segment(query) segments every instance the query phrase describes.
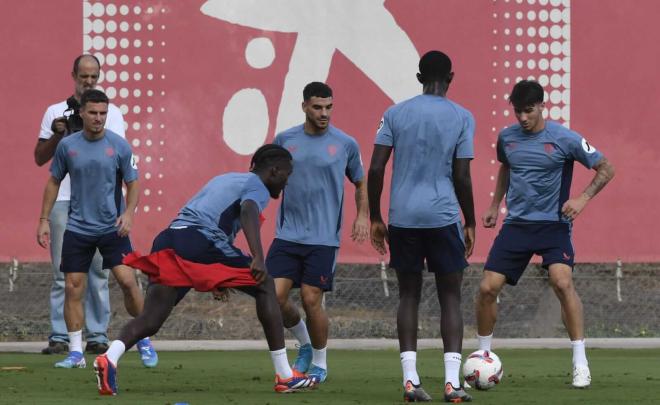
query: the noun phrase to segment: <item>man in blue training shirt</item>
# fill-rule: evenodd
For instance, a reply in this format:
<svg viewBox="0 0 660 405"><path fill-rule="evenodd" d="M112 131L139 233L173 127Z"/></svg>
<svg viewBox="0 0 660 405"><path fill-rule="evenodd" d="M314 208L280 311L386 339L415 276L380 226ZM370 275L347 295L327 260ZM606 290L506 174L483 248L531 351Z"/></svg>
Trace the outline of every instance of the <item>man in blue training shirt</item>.
<svg viewBox="0 0 660 405"><path fill-rule="evenodd" d="M69 173L71 186L71 199L69 217L63 239L61 269L65 276L65 306L64 315L69 337L70 351L66 359L54 365L59 368L85 368L86 363L82 353L83 300L87 274L97 247L103 258L103 268L110 268L122 289L127 313L136 317L143 309L143 297L133 269L122 264L122 256L132 251L129 234L138 200L138 174L130 146L125 139L104 127L108 112L109 99L102 91L88 90L81 95L80 113L83 123L83 130L63 138L57 146L50 170L51 174L45 189L37 236L38 242L45 249L50 242L50 232L49 217L58 193L60 183ZM140 353L148 358L143 362L146 367L156 367L158 357L146 336L138 345ZM122 179L127 188L127 204L123 213Z"/></svg>
<svg viewBox="0 0 660 405"><path fill-rule="evenodd" d="M357 215L352 228L352 239L361 243L367 238L368 230L366 186L359 148L356 140L330 124L333 102L332 90L328 85L318 82L313 82L304 87L302 108L306 116L304 124L293 127L277 135L274 142L290 151L293 157L294 171L285 189L277 220L276 237L271 246L266 261L270 274L274 277L284 324L300 343L300 351L293 367L300 372L305 372L323 382L327 376L326 350L328 335L328 318L322 306L323 292L332 290L337 251L339 247L345 177L354 184ZM301 299L306 316L306 324L301 318L297 308L289 298L290 288L300 288Z"/></svg>
<svg viewBox="0 0 660 405"><path fill-rule="evenodd" d="M249 279L230 285L255 297L257 314L265 332L276 374L275 392L293 392L312 387L316 380L291 369L287 358L281 316L275 292L275 286L265 267L260 235L260 214L266 207L270 198L278 198L292 170L290 153L282 147L270 144L263 146L253 155L251 173L229 173L215 177L204 186L181 210L170 226L155 238L150 257L154 257L160 278L151 277L145 301L145 310L122 328L119 338L113 342L107 352L97 358L94 364L97 374L99 393L103 395L115 395L117 391L117 364L123 353L142 337L155 334L166 320L174 307L199 280L190 279L185 282L162 282L169 276L183 274L200 278L215 278L225 280L234 275L248 273ZM253 257L246 256L233 244L235 236L242 228ZM176 265L158 258L169 250L177 257ZM213 291L217 298L222 296L218 289L227 285L219 281L213 284Z"/></svg>
<svg viewBox="0 0 660 405"><path fill-rule="evenodd" d="M483 217L483 225L488 228L495 227L500 204L505 194L508 213L500 232L494 242L485 265L476 305L479 349L490 350L497 311L496 299L505 283L516 285L534 253L543 257L542 266L548 270L549 280L561 304L563 320L570 338L573 351L573 387L584 388L590 385L591 379L585 352L582 303L574 287L572 277L574 254L571 238L572 221L577 217L587 204L614 176L614 168L603 155L578 134L555 122L545 121L542 114L544 107L544 89L535 81L523 80L515 85L509 98L519 123L500 131L497 144L497 156L501 163L492 203ZM597 172L587 188L577 198L569 199L574 160Z"/></svg>
<svg viewBox="0 0 660 405"><path fill-rule="evenodd" d="M461 358L463 327L461 307L461 290L463 271L468 265L466 259L472 254L475 238L475 219L469 161L474 158L473 143L475 124L471 112L445 97L454 75L449 57L440 51L429 51L420 59L417 77L423 88L422 94L392 106L385 113L378 129L370 167L368 182L372 245L382 254L386 254L385 240L390 244L390 266L396 270L399 287L399 306L397 316L397 325L403 374L404 400L408 402L426 402L432 399L423 389L416 368L418 309L422 290L424 262L430 272L434 273L436 287L441 308L441 331L444 349L445 378L444 399L448 402L470 401L471 397L462 388L459 377ZM380 204L385 168L393 150L394 155L389 214L389 229L383 223ZM464 214L465 224L461 225L460 210Z"/></svg>

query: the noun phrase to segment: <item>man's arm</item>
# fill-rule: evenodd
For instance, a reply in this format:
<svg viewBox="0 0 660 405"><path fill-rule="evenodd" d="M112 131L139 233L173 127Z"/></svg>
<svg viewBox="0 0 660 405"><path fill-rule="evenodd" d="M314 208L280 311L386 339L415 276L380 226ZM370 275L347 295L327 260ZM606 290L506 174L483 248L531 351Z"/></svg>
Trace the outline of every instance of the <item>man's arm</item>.
<svg viewBox="0 0 660 405"><path fill-rule="evenodd" d="M250 200L246 200L241 204L240 221L244 233L253 259L250 268L254 279L259 284L266 280L268 275L266 271L264 260L263 250L260 237L260 232L259 209L256 202Z"/></svg>
<svg viewBox="0 0 660 405"><path fill-rule="evenodd" d="M455 192L465 221L464 227L465 245L465 254L466 258L472 255L475 241L475 230L476 224L474 210L474 205L470 167L470 159L466 158L454 158L453 163L452 174Z"/></svg>
<svg viewBox="0 0 660 405"><path fill-rule="evenodd" d="M56 178L50 176L48 180L43 194L42 205L37 233L37 243L44 248L47 248L50 242L50 231L49 218L59 191L60 183Z"/></svg>
<svg viewBox="0 0 660 405"><path fill-rule="evenodd" d="M486 213L483 215L482 220L484 227L489 228L495 227L499 211L499 207L504 196L505 195L509 185L510 171L510 166L505 163L501 163L498 172L495 191L490 205Z"/></svg>
<svg viewBox="0 0 660 405"><path fill-rule="evenodd" d="M562 214L573 221L582 211L588 202L606 186L611 181L615 174L615 170L612 164L604 157L593 166L593 168L596 172L593 179L580 196L565 202L562 208Z"/></svg>
<svg viewBox="0 0 660 405"><path fill-rule="evenodd" d="M368 201L371 224L370 235L371 233L371 242L374 248L381 254L388 253L385 245L385 241L388 237L385 225L382 219L380 203L382 192L386 165L391 155L392 147L381 145L375 145L372 155L368 176Z"/></svg>
<svg viewBox="0 0 660 405"><path fill-rule="evenodd" d="M126 210L118 218L116 224L119 236L124 237L128 235L132 227L133 218L136 210L139 198L139 185L137 179L126 184Z"/></svg>
<svg viewBox="0 0 660 405"><path fill-rule="evenodd" d="M66 118L60 117L53 120L51 127L53 133L51 137L47 139L40 138L35 146L34 155L35 161L38 166L42 166L46 163L53 157L58 144L66 134Z"/></svg>
<svg viewBox="0 0 660 405"><path fill-rule="evenodd" d="M368 223L368 213L369 209L367 195L367 189L366 182L362 179L354 183L355 187L355 199L357 214L356 218L353 224L351 237L353 241L362 242L369 236Z"/></svg>

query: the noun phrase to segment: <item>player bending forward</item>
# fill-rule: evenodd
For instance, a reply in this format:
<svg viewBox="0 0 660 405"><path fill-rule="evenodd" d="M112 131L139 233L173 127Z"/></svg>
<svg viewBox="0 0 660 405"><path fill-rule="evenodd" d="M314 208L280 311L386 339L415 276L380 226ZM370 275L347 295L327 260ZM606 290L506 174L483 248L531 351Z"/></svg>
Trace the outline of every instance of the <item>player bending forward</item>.
<svg viewBox="0 0 660 405"><path fill-rule="evenodd" d="M229 173L215 177L184 206L170 226L154 239L151 255L140 257L136 252L125 259L126 263L149 274L150 280L143 313L123 327L118 340L113 342L106 353L97 357L94 364L97 375L99 394L114 396L117 392L117 364L124 352L142 338L156 333L168 317L174 307L190 289L219 292L218 288L236 288L256 298L257 314L265 333L276 374L274 390L278 392L292 392L312 387L316 380L291 369L286 354L282 320L273 280L266 270L260 237L260 214L266 207L270 198L278 198L292 171L291 154L285 149L276 145L264 145L253 155L250 173ZM244 231L252 257L247 256L232 244L240 228Z"/></svg>

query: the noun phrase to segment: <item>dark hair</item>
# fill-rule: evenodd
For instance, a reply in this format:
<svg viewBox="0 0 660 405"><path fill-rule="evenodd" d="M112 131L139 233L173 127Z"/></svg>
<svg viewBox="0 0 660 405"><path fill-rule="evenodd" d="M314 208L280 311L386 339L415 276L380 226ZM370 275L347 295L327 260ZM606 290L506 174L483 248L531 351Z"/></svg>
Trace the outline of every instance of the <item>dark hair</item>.
<svg viewBox="0 0 660 405"><path fill-rule="evenodd" d="M303 100L307 101L313 97L327 98L333 96L332 90L327 84L320 82L312 82L307 84L303 90Z"/></svg>
<svg viewBox="0 0 660 405"><path fill-rule="evenodd" d="M289 151L280 145L272 144L265 144L258 149L254 154L251 160L250 166L250 170L257 171L269 168L285 160L289 163L292 159L292 156Z"/></svg>
<svg viewBox="0 0 660 405"><path fill-rule="evenodd" d="M101 68L101 64L98 58L95 56L91 54L82 54L77 57L74 61L73 66L73 73L76 74L78 73L79 65L81 60L86 57L90 57L94 59L99 67L99 71Z"/></svg>
<svg viewBox="0 0 660 405"><path fill-rule="evenodd" d="M106 94L99 90L93 89L89 89L84 92L81 96L80 105L83 109L88 102L97 103L104 103L109 104L109 100Z"/></svg>
<svg viewBox="0 0 660 405"><path fill-rule="evenodd" d="M451 60L447 55L440 51L432 50L422 56L419 62L419 70L422 82L443 81L447 79L452 69L452 64Z"/></svg>
<svg viewBox="0 0 660 405"><path fill-rule="evenodd" d="M509 103L513 105L516 108L522 108L534 105L538 103L542 103L544 98L544 89L538 82L531 80L522 80L513 87L511 94L509 97Z"/></svg>

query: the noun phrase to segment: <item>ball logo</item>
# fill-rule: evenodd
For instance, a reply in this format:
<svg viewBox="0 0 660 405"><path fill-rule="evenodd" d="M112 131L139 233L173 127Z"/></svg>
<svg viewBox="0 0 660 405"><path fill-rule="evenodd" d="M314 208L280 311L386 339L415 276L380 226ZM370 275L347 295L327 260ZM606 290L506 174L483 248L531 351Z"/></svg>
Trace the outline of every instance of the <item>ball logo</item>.
<svg viewBox="0 0 660 405"><path fill-rule="evenodd" d="M381 118L380 122L379 123L377 129L377 131L378 133L383 126L384 124L384 118Z"/></svg>
<svg viewBox="0 0 660 405"><path fill-rule="evenodd" d="M596 152L596 150L593 146L589 144L587 140L583 138L581 144L582 142L582 147L585 152L589 154Z"/></svg>
<svg viewBox="0 0 660 405"><path fill-rule="evenodd" d="M137 170L137 159L135 155L133 153L131 156L131 167L136 170Z"/></svg>

